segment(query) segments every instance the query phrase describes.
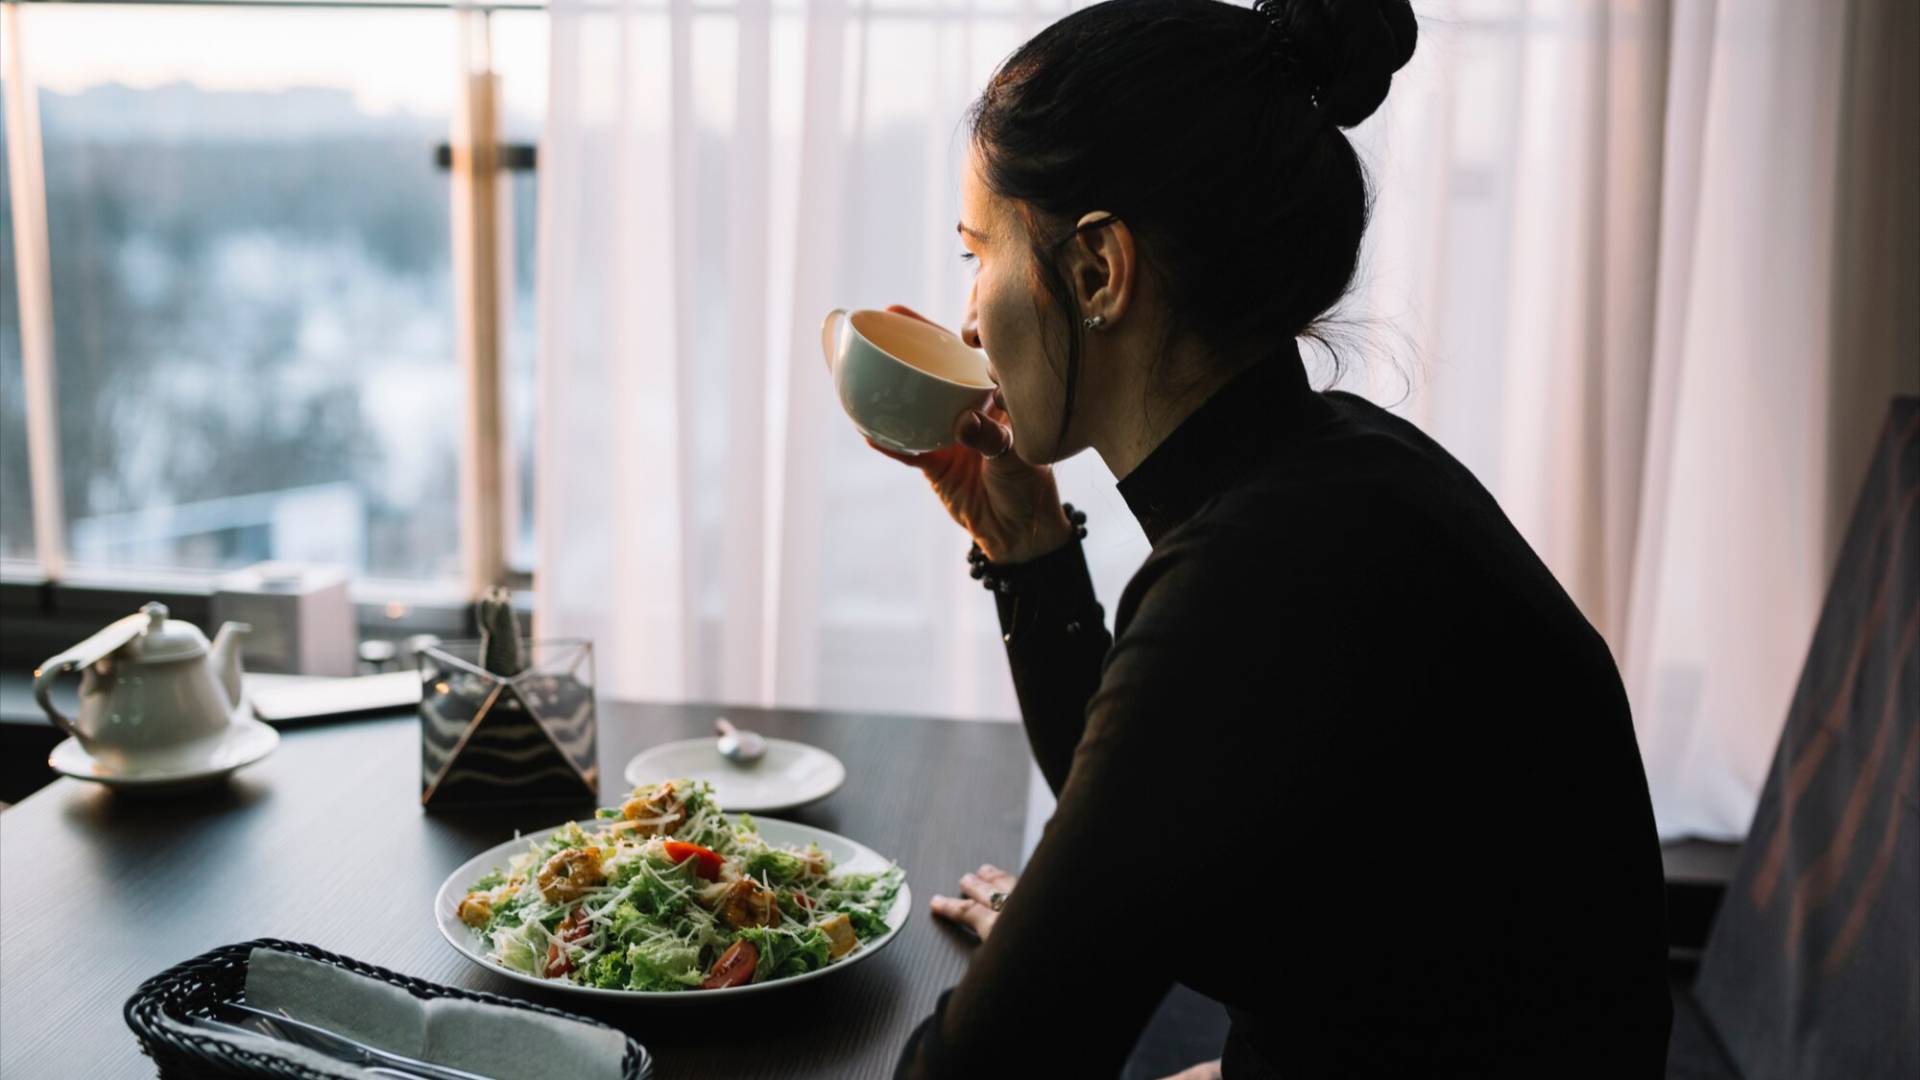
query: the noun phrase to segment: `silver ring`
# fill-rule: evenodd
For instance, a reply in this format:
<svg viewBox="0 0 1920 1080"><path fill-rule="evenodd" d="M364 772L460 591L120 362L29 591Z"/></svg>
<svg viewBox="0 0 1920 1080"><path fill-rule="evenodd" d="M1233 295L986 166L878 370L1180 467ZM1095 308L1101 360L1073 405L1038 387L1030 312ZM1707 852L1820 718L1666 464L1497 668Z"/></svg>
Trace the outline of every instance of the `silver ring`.
<svg viewBox="0 0 1920 1080"><path fill-rule="evenodd" d="M997 460L999 457L1004 456L1011 447L1011 442L1007 446L1003 446L998 452L991 454L982 454L982 457L988 460Z"/></svg>
<svg viewBox="0 0 1920 1080"><path fill-rule="evenodd" d="M995 891L990 894L988 904L991 909L996 912L1001 911L1007 898L1007 894L1000 891Z"/></svg>

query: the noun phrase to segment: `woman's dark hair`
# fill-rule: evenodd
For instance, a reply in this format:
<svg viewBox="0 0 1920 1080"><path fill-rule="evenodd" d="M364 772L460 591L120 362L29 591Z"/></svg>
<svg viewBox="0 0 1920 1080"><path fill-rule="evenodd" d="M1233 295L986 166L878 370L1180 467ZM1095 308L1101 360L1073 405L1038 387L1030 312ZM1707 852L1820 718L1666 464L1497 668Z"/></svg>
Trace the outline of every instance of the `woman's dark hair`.
<svg viewBox="0 0 1920 1080"><path fill-rule="evenodd" d="M1344 294L1354 275L1371 201L1364 169L1341 128L1357 125L1381 105L1394 73L1414 54L1417 24L1407 0L1257 0L1251 9L1216 0L1107 0L1067 15L1035 36L1002 63L970 114L987 187L1019 204L1027 218L1042 279L1066 319L1065 397L1059 439L1066 437L1084 341L1080 313L1057 261L1082 214L1105 210L1128 224L1173 313L1168 338L1187 337L1236 359L1308 334Z"/></svg>

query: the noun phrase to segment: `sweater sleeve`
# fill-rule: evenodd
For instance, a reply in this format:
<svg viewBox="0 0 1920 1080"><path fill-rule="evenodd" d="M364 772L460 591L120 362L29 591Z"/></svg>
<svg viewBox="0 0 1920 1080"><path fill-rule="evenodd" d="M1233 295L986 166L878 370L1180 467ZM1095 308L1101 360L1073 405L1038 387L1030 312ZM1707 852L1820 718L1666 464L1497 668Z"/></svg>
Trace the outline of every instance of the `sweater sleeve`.
<svg viewBox="0 0 1920 1080"><path fill-rule="evenodd" d="M1081 742L1088 703L1099 683L1102 667L1112 640L1105 625L1103 609L1096 599L1081 543L1077 540L1019 567L1016 591L994 593L1014 684L1029 742L1041 771L1056 797L1062 791L1076 746Z"/></svg>
<svg viewBox="0 0 1920 1080"><path fill-rule="evenodd" d="M965 975L909 1040L895 1076L904 1080L1001 1075L1014 1068L1023 1075L1110 1077L1118 1074L1146 1021L1177 977L1178 948L1158 947L1154 926L1181 937L1179 900L1143 920L1141 894L1176 855L1182 865L1219 865L1225 854L1224 830L1193 829L1194 816L1210 814L1201 760L1215 742L1203 719L1237 715L1248 683L1228 650L1208 650L1190 630L1207 605L1154 618L1156 600L1179 608L1191 604L1176 575L1149 591L1136 620L1122 630L1089 705L1084 735L1070 759L1056 810L989 936L972 958Z"/></svg>

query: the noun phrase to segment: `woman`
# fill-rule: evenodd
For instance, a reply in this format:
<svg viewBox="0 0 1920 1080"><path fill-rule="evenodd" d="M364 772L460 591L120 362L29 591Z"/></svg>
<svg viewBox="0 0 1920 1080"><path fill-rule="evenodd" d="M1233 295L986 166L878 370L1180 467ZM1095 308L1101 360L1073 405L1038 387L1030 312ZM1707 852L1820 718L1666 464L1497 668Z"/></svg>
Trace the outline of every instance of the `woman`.
<svg viewBox="0 0 1920 1080"><path fill-rule="evenodd" d="M1415 47L1415 19L1404 0L1261 0L1254 11L1213 0L1109 0L1059 20L1006 60L975 107L959 234L977 268L963 335L987 353L1001 391L993 409L961 418L960 445L911 459L977 545L976 566L995 593L1027 735L1059 806L1019 880L986 866L933 908L982 938L965 977L907 1044L901 1077L1114 1076L1161 997L1179 981L1224 1004L1233 1023L1221 1060L1189 1070L1195 1076L1660 1076L1668 1028L1662 878L1649 798L1622 687L1607 647L1470 472L1412 426L1351 394L1311 390L1296 346L1349 287L1369 206L1363 171L1343 131L1372 113ZM1101 455L1154 547L1105 630L1072 518L1059 501L1048 465L1090 447Z"/></svg>

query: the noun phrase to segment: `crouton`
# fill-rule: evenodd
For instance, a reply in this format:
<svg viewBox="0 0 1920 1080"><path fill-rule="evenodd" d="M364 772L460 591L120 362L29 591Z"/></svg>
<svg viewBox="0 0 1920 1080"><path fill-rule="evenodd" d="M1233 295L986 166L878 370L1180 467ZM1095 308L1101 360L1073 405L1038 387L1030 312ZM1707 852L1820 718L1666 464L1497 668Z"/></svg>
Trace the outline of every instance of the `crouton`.
<svg viewBox="0 0 1920 1080"><path fill-rule="evenodd" d="M748 926L778 926L781 918L776 894L750 879L742 879L732 883L719 898L715 910L716 916L729 927L736 929Z"/></svg>
<svg viewBox="0 0 1920 1080"><path fill-rule="evenodd" d="M858 941L848 916L840 912L831 916L819 924L819 928L825 932L829 940L830 959L836 960L853 950L857 946Z"/></svg>

